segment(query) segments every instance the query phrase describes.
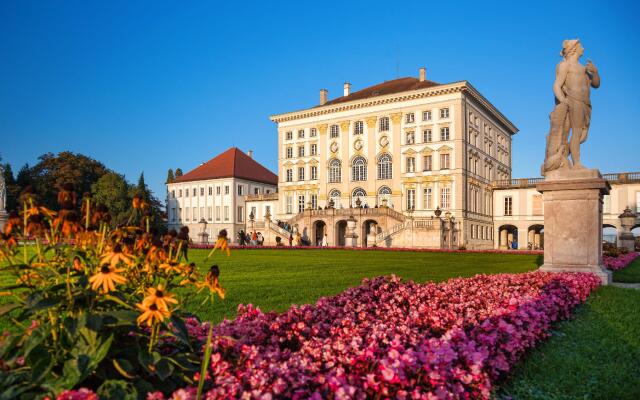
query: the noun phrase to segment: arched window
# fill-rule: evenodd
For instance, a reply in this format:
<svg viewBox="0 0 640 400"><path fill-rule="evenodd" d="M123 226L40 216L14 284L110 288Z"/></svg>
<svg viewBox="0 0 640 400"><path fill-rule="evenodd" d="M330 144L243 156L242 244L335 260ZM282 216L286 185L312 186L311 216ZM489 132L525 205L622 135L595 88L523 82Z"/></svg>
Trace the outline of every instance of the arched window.
<svg viewBox="0 0 640 400"><path fill-rule="evenodd" d="M367 171L366 173L367 166L367 162L363 157L359 156L354 159L352 163L352 181L366 181L367 177Z"/></svg>
<svg viewBox="0 0 640 400"><path fill-rule="evenodd" d="M364 131L363 121L356 121L354 125L354 135L361 135L365 132Z"/></svg>
<svg viewBox="0 0 640 400"><path fill-rule="evenodd" d="M335 189L334 189L330 191L329 195L329 199L333 201L334 207L339 208L340 203L341 193L339 190Z"/></svg>
<svg viewBox="0 0 640 400"><path fill-rule="evenodd" d="M340 160L336 159L332 159L329 163L329 182L332 183L336 183L341 182L341 164Z"/></svg>
<svg viewBox="0 0 640 400"><path fill-rule="evenodd" d="M390 202L391 200L391 194L392 192L390 188L386 186L382 186L378 191L378 204L382 206L384 205L389 206L391 206Z"/></svg>
<svg viewBox="0 0 640 400"><path fill-rule="evenodd" d="M382 180L385 179L392 179L392 162L390 154L385 153L378 158L378 179Z"/></svg>
<svg viewBox="0 0 640 400"><path fill-rule="evenodd" d="M366 200L367 198L366 191L361 188L357 188L352 191L352 206L357 208L358 204L358 199L360 202L360 206L364 206L367 202Z"/></svg>

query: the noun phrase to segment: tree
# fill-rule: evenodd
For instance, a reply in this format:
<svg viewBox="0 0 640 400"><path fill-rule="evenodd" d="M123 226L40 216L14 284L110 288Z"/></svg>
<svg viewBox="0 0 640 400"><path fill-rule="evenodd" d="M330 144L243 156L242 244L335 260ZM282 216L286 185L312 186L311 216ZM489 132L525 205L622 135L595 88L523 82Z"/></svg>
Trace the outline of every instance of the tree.
<svg viewBox="0 0 640 400"><path fill-rule="evenodd" d="M153 194L153 193L146 184L144 177L144 173L142 172L139 178L138 183L132 191L131 196L136 194L142 198L147 204L149 208L151 227L160 232L166 230L164 213L162 203Z"/></svg>
<svg viewBox="0 0 640 400"><path fill-rule="evenodd" d="M6 185L6 196L7 194L6 203L6 207L7 211L12 211L16 209L17 203L17 199L19 195L20 191L20 187L16 183L12 169L11 164L7 163L3 165L5 185Z"/></svg>
<svg viewBox="0 0 640 400"><path fill-rule="evenodd" d="M169 169L167 175L166 183L173 183L175 181L175 177L174 174L173 169Z"/></svg>
<svg viewBox="0 0 640 400"><path fill-rule="evenodd" d="M58 154L57 156L52 153L48 153L41 156L38 163L28 170L32 185L42 204L53 209L57 209L57 193L64 184L69 183L73 184L75 192L81 195L86 192L91 192L92 185L98 181L98 179L110 171L100 162L84 155L66 151Z"/></svg>
<svg viewBox="0 0 640 400"><path fill-rule="evenodd" d="M115 226L125 224L129 216L131 208L131 198L130 196L131 188L123 176L114 172L109 172L101 177L92 185L91 192L93 196L93 200L94 204L101 204L107 207L112 217L112 225Z"/></svg>
<svg viewBox="0 0 640 400"><path fill-rule="evenodd" d="M182 176L183 174L182 170L181 168L177 168L175 171L175 177L176 179Z"/></svg>

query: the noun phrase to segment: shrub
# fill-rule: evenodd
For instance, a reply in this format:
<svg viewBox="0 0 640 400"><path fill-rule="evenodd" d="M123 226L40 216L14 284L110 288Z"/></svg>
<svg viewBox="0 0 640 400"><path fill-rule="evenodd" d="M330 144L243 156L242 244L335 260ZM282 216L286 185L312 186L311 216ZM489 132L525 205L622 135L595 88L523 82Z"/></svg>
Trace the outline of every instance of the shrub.
<svg viewBox="0 0 640 400"><path fill-rule="evenodd" d="M0 340L0 398L33 397L58 394L67 389L84 385L104 398L108 392L112 398L135 398L137 394L157 390L168 393L193 382L193 376L199 370L201 340L189 336L184 319L190 315L180 308L196 291L206 290L209 294L205 300L213 300L214 292L223 297L224 293L218 282L217 266L205 277L199 276L195 265L183 262L183 243L174 235L154 236L149 227L148 205L139 197L133 198L133 209L128 226L111 230L107 224L109 217L104 207L94 206L88 196L83 199L80 209L76 209L76 195L68 185L58 195L60 210L55 212L37 204L36 197L28 192L22 196L23 209L20 215L13 214L0 240L0 255L6 264L1 271L15 275L16 284L0 288L1 292L9 292L11 300L0 308L0 315L10 319L15 332L4 334ZM195 288L180 296L176 289L183 286ZM24 241L33 237L32 245L17 246L18 241Z"/></svg>

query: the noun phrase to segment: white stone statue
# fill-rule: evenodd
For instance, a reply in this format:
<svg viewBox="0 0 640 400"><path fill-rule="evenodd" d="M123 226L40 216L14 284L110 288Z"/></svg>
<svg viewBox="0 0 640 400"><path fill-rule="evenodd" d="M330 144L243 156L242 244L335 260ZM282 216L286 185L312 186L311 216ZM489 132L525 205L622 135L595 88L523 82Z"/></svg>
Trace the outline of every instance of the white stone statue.
<svg viewBox="0 0 640 400"><path fill-rule="evenodd" d="M550 171L562 168L584 168L580 160L580 145L587 139L591 116L590 87L596 88L600 87L600 78L597 68L589 59L586 65L580 64L579 60L585 51L578 39L564 40L561 54L563 60L556 66L556 77L553 89L556 100L556 105L550 116L551 127L547 139L546 156L541 172L543 176ZM570 154L572 163L568 162ZM571 138L568 137L571 130Z"/></svg>

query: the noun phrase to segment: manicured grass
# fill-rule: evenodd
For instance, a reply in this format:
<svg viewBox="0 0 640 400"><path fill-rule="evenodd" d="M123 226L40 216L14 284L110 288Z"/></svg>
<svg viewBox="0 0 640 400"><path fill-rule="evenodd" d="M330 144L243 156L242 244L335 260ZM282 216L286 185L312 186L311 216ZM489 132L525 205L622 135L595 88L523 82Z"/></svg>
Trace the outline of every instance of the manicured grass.
<svg viewBox="0 0 640 400"><path fill-rule="evenodd" d="M629 266L621 270L613 272L613 279L615 282L632 283L640 283L640 257L634 260Z"/></svg>
<svg viewBox="0 0 640 400"><path fill-rule="evenodd" d="M207 262L203 261L209 251L201 250L189 250L190 260L195 262L203 273L215 262L221 269L220 282L227 290L225 301L217 301L196 313L204 320L221 321L224 317L233 318L239 303L251 303L258 306L264 311L284 311L293 304L315 303L319 297L337 294L348 287L358 285L363 278L394 274L406 279L422 282L430 280L441 281L454 277L467 277L482 273L516 273L537 269L542 257L534 255L459 253L368 251L335 250L241 250L233 251L230 258L217 253ZM199 300L195 299L188 307L194 311Z"/></svg>
<svg viewBox="0 0 640 400"><path fill-rule="evenodd" d="M573 320L559 323L553 337L543 343L527 356L511 378L500 391L497 398L534 399L640 399L640 319L637 314L640 309L640 290L616 288L610 286L601 288L589 298L587 302L578 309Z"/></svg>

